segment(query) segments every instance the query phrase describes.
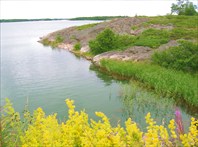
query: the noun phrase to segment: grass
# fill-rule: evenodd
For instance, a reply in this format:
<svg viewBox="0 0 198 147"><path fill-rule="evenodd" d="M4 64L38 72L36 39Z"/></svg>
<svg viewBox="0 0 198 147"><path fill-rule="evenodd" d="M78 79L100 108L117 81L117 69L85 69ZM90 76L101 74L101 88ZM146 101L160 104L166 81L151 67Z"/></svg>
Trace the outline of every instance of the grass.
<svg viewBox="0 0 198 147"><path fill-rule="evenodd" d="M74 50L79 51L81 48L81 43L79 42L74 45Z"/></svg>
<svg viewBox="0 0 198 147"><path fill-rule="evenodd" d="M166 69L159 66L150 64L142 63L125 62L110 60L102 60L101 63L101 67L106 69L108 72L119 75L120 76L137 79L138 80L143 83L150 88L155 90L155 92L160 94L164 96L173 97L177 99L182 99L192 106L198 107L198 102L197 95L198 97L197 88L197 81L198 75L193 75L186 73L169 69Z"/></svg>
<svg viewBox="0 0 198 147"><path fill-rule="evenodd" d="M155 49L159 47L160 45L168 43L171 40L185 39L194 40L198 40L198 35L197 37L198 32L197 25L197 18L194 16L160 16L156 17L149 17L149 21L145 22L140 25L136 25L131 27L132 30L137 30L143 27L146 29L140 34L134 37L133 37L129 35L124 36L113 33L115 32L106 33L102 33L106 31L104 30L103 32L99 33L95 40L91 41L91 43L89 43L91 50L96 54L102 53L107 51L116 50L124 50L132 46L146 46ZM173 26L173 28L169 27L161 29L153 28L148 28L153 24L160 25ZM109 38L114 38L112 39ZM109 39L110 41L107 40Z"/></svg>
<svg viewBox="0 0 198 147"><path fill-rule="evenodd" d="M177 27L173 29L170 31L170 37L172 40L181 39L198 39L198 34L197 36L198 32L198 29L194 29L182 28Z"/></svg>
<svg viewBox="0 0 198 147"><path fill-rule="evenodd" d="M60 35L59 34L57 35L56 36L54 41L50 41L46 38L42 40L43 45L46 46L51 46L53 48L57 47L58 45L59 44L63 42L64 40L64 38Z"/></svg>
<svg viewBox="0 0 198 147"><path fill-rule="evenodd" d="M168 42L170 39L170 35L168 31L166 30L161 30L150 28L152 29L148 29L143 32L136 38L134 45L141 46L147 46L152 48L156 48L160 46L162 44L168 43Z"/></svg>
<svg viewBox="0 0 198 147"><path fill-rule="evenodd" d="M94 23L90 24L88 24L84 25L75 27L78 29L76 30L84 30L90 28L91 28L97 25L99 23Z"/></svg>
<svg viewBox="0 0 198 147"><path fill-rule="evenodd" d="M155 24L168 25L172 25L176 27L187 28L195 28L197 26L197 22L198 20L197 16L180 16L169 15L165 16L151 17L150 16L150 20L146 23L151 24Z"/></svg>
<svg viewBox="0 0 198 147"><path fill-rule="evenodd" d="M173 116L174 118L175 105L180 106L182 105L178 105L177 100L175 103L175 100L171 98L160 96L152 91L148 91L147 89L143 88L139 85L140 83L133 80L130 83L124 84L121 87L120 95L119 99L122 103L124 107L121 109L124 109L125 115L128 117L133 118L133 122L134 121L141 125L141 129L145 130L146 128L146 124L145 124L143 119L138 116L146 115L147 112L149 112L155 117L158 124L161 124L161 122L168 122ZM193 115L197 114L191 111ZM168 127L168 124L165 123L165 126ZM187 120L186 118L185 121ZM187 132L187 127L186 130Z"/></svg>
<svg viewBox="0 0 198 147"><path fill-rule="evenodd" d="M173 26L173 29L168 30L164 29L160 30L154 29L148 29L144 31L143 32L143 33L138 36L137 37L137 41L136 39L135 45L142 46L147 46L152 48L156 48L160 46L162 44L164 44L171 40L184 39L198 40L198 24L198 20L197 16L178 16L166 15L168 16L149 17L148 17L150 20L141 24L142 25L137 26L133 26L132 29L138 30L140 28L145 27L143 28L148 28L153 24L158 25Z"/></svg>
<svg viewBox="0 0 198 147"><path fill-rule="evenodd" d="M150 19L147 23L146 21L147 26L152 25L150 24L163 25L173 26L174 27L171 31L170 29L170 38L173 39L197 39L198 37L198 18L197 16L180 16L168 15L166 16L150 17Z"/></svg>

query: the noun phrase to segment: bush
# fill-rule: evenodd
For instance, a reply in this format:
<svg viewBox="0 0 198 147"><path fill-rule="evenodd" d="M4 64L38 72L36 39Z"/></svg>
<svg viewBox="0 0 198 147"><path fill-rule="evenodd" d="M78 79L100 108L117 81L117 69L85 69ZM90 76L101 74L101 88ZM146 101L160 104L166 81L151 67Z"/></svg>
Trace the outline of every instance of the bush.
<svg viewBox="0 0 198 147"><path fill-rule="evenodd" d="M79 42L74 45L74 50L79 51L81 48L81 43Z"/></svg>
<svg viewBox="0 0 198 147"><path fill-rule="evenodd" d="M147 46L152 48L156 48L160 46L162 44L163 44L167 43L170 39L169 35L170 37L170 35L168 31L164 30L152 29L153 28L149 29L148 29L143 32L143 33L138 36L134 44L134 45L141 46Z"/></svg>
<svg viewBox="0 0 198 147"><path fill-rule="evenodd" d="M117 35L117 45L118 45L117 49L122 50L127 49L125 48L129 47L133 45L135 41L135 37L128 35Z"/></svg>
<svg viewBox="0 0 198 147"><path fill-rule="evenodd" d="M134 40L134 37L127 35L119 35L114 33L111 29L108 28L106 29L97 35L95 40L91 40L89 43L89 47L90 47L92 53L97 54L98 54L109 51L114 50L122 50L129 46L133 44Z"/></svg>
<svg viewBox="0 0 198 147"><path fill-rule="evenodd" d="M95 53L93 54L98 54L112 50L116 49L117 45L117 38L115 33L110 29L105 29L105 30L98 34L95 40L91 40L89 43L90 49L91 47L91 52Z"/></svg>
<svg viewBox="0 0 198 147"><path fill-rule="evenodd" d="M170 35L171 39L175 40L178 39L182 38L183 39L194 39L198 38L197 33L198 35L198 29L194 28L196 29L190 29L182 28L176 27L178 28L175 28L170 31Z"/></svg>
<svg viewBox="0 0 198 147"><path fill-rule="evenodd" d="M172 68L178 70L188 71L193 72L197 72L198 70L198 45L196 44L191 43L191 42L184 41L177 47L171 47L170 49L160 52L155 52L152 56L152 61L157 64L164 67L168 68Z"/></svg>
<svg viewBox="0 0 198 147"><path fill-rule="evenodd" d="M27 125L28 127L24 129L23 124L19 117L15 117L16 113L13 108L11 103L9 103L3 108L5 116L1 116L1 120L2 128L1 133L2 137L0 141L2 146L12 146L35 147L47 147L45 146L62 147L68 146L75 147L106 147L113 146L117 147L138 146L181 146L182 144L186 146L197 146L198 144L197 138L198 134L197 127L198 122L195 118L191 118L191 124L189 128L189 132L185 134L182 132L178 132L183 129L178 129L176 134L176 127L181 126L182 122L179 110L176 119L172 119L169 124L167 128L162 125L157 125L155 121L151 117L150 113L147 114L145 118L146 122L148 125L147 130L145 133L140 130L135 122L130 118L125 121L125 129L118 124L116 127L112 127L108 118L104 113L100 112L95 112L96 116L101 118L99 121L89 120L88 115L84 110L79 112L75 110L74 101L67 99L66 103L69 109L68 112L68 119L64 122L59 123L56 117L58 114L54 114L46 116L42 108L38 108L34 113L31 121ZM8 137L13 135L13 138ZM16 130L15 126L18 126Z"/></svg>

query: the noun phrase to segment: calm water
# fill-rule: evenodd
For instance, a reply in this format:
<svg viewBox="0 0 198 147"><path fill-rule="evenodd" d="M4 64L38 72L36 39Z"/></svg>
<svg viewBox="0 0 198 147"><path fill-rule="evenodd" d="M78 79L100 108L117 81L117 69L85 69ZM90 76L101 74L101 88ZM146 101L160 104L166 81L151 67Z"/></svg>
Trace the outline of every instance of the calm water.
<svg viewBox="0 0 198 147"><path fill-rule="evenodd" d="M94 112L97 111L103 111L109 118L114 126L120 119L122 124L129 117L138 122L140 126L144 127L144 117L149 110L159 123L161 123L164 117L167 122L170 118L174 118L175 105L173 100L158 97L152 93L142 89L133 84L122 81L115 80L109 76L101 73L94 69L90 68L91 63L83 58L79 58L69 52L64 50L52 49L49 47L45 47L41 44L37 42L41 36L43 36L53 31L67 27L76 25L80 25L90 23L89 21L42 21L38 22L1 23L1 103L3 106L4 98L8 97L13 103L16 110L22 112L27 101L31 112L38 107L42 107L47 114L58 113L58 119L63 120L67 112L67 108L64 102L65 98L70 98L75 101L76 109L79 110L85 109L89 116L96 119ZM185 112L185 110L181 110L186 125L188 122L190 115Z"/></svg>

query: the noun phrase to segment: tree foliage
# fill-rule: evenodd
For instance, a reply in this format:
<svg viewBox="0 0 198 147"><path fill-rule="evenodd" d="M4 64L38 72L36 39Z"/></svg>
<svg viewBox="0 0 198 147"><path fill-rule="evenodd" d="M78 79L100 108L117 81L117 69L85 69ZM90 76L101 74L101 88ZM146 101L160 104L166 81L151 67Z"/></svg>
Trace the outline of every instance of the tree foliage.
<svg viewBox="0 0 198 147"><path fill-rule="evenodd" d="M175 13L179 15L188 15L193 16L191 15L196 15L197 13L196 8L197 10L197 6L192 3L194 2L189 2L189 0L177 0L177 3L175 4L173 3L171 7L171 14Z"/></svg>

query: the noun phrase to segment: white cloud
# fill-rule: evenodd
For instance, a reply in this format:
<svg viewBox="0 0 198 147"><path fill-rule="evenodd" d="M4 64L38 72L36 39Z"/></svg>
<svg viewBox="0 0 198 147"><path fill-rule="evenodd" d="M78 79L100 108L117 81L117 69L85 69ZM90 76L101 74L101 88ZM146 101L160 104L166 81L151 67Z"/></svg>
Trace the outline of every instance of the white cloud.
<svg viewBox="0 0 198 147"><path fill-rule="evenodd" d="M170 12L170 6L175 1L155 0L150 1L146 0L134 0L130 1L130 0L121 1L117 0L115 1L111 0L107 0L99 1L98 0L86 1L83 0L79 1L74 0L72 1L66 1L60 0L52 1L44 0L40 1L36 0L32 1L31 0L27 1L20 1L14 0L16 1L1 1L1 19L22 18L67 18L83 16L110 16L121 15L134 16L135 14L140 15L145 15L149 16L158 15L164 15Z"/></svg>

